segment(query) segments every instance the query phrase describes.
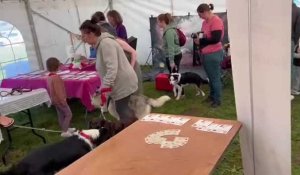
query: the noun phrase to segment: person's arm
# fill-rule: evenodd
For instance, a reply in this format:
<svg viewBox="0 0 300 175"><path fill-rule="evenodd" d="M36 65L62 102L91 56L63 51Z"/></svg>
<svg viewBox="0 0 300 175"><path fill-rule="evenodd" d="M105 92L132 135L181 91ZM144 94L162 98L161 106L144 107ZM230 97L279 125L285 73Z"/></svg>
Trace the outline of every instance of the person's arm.
<svg viewBox="0 0 300 175"><path fill-rule="evenodd" d="M208 45L215 44L216 44L221 41L222 35L222 30L214 30L216 31L211 31L211 38L207 39L209 38L201 38L199 41L201 45L201 47L204 47Z"/></svg>
<svg viewBox="0 0 300 175"><path fill-rule="evenodd" d="M222 40L222 36L224 31L224 27L223 22L219 17L215 16L210 27L210 31L211 37L209 38L204 37L199 40L200 46L200 48L203 48L209 45L216 44Z"/></svg>
<svg viewBox="0 0 300 175"><path fill-rule="evenodd" d="M130 61L131 66L134 67L135 64L137 60L137 54L136 50L133 49L128 43L121 39L117 38L116 40L121 46L123 50L129 53L131 58Z"/></svg>
<svg viewBox="0 0 300 175"><path fill-rule="evenodd" d="M106 68L106 73L103 78L103 88L106 88L113 87L116 78L118 67L118 59L117 50L115 47L114 43L110 41L108 41L112 39L104 39L98 48L102 50L100 51L102 52L103 58L102 58Z"/></svg>

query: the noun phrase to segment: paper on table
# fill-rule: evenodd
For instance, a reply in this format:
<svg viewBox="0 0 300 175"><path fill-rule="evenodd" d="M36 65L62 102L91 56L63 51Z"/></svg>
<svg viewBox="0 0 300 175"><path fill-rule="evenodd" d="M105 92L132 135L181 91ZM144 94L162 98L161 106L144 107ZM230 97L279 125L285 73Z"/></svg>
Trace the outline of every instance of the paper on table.
<svg viewBox="0 0 300 175"><path fill-rule="evenodd" d="M221 124L213 123L214 122L207 120L203 120L201 119L199 120L191 126L194 127L195 127L197 131L198 130L207 132L211 132L223 134L227 134L230 130L232 127L232 125L225 124Z"/></svg>
<svg viewBox="0 0 300 175"><path fill-rule="evenodd" d="M188 143L189 138L187 137L180 137L178 136L180 132L182 130L178 129L167 129L169 130L164 130L156 132L153 133L148 135L145 139L145 142L148 144L153 144L160 145L160 148L167 148L171 149L176 148L183 146ZM163 136L173 136L175 135L178 137L176 137L172 140L167 140L167 138Z"/></svg>
<svg viewBox="0 0 300 175"><path fill-rule="evenodd" d="M66 70L62 71L60 71L56 74L60 75L70 73L70 70Z"/></svg>
<svg viewBox="0 0 300 175"><path fill-rule="evenodd" d="M181 117L177 117L168 115L156 114L150 114L146 116L141 119L141 121L152 122L156 122L168 124L178 125L180 126L184 124L191 119Z"/></svg>
<svg viewBox="0 0 300 175"><path fill-rule="evenodd" d="M97 75L93 74L95 75L87 75L86 77L92 78L93 77L97 77Z"/></svg>

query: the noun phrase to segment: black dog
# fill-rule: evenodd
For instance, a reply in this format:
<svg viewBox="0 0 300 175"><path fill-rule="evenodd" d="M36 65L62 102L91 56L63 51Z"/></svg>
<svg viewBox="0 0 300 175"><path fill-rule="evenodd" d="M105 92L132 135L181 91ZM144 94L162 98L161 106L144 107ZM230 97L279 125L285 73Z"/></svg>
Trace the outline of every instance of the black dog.
<svg viewBox="0 0 300 175"><path fill-rule="evenodd" d="M197 96L200 95L201 92L202 96L205 96L205 94L200 88L201 85L203 84L207 84L208 82L208 80L202 79L198 74L191 72L186 72L184 73L171 73L169 78L170 84L174 85L173 86L173 89L174 95L176 98L176 100L179 100L181 96L182 94L183 96L183 87L189 84L195 84L197 87Z"/></svg>
<svg viewBox="0 0 300 175"><path fill-rule="evenodd" d="M89 123L89 128L92 129L107 128L108 133L106 134L110 137L112 137L127 127L131 124L135 122L138 119L134 118L133 118L131 122L130 121L128 126L128 124L125 124L119 121L114 121L116 122L109 121L102 119L98 118L98 119L91 120Z"/></svg>
<svg viewBox="0 0 300 175"><path fill-rule="evenodd" d="M103 128L98 129L94 129L78 131L74 133L74 135L59 142L43 147L32 152L28 155L15 166L6 172L0 172L0 175L52 175L69 165L78 159L83 156L97 146L104 142L110 138L109 133L107 128Z"/></svg>

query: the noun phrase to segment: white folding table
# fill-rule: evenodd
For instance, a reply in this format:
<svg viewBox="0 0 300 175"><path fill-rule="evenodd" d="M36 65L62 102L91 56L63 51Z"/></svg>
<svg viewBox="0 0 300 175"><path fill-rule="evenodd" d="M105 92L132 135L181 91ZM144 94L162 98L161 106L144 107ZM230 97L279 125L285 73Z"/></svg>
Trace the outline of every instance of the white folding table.
<svg viewBox="0 0 300 175"><path fill-rule="evenodd" d="M36 89L29 92L19 92L11 94L12 90L13 89L4 88L0 88L0 115L7 115L19 112L25 112L28 116L29 121L21 125L29 125L33 128L33 124L31 114L29 109L36 106L46 103L50 106L51 102L50 98L46 89ZM11 145L11 141L12 141L10 133L11 128L6 128L7 133L8 137L8 145L2 156L2 159L5 164L5 155L8 149ZM33 133L42 139L45 144L47 142L46 141L44 137L38 134L33 130L32 131ZM2 140L3 141L1 130L0 131L0 144Z"/></svg>

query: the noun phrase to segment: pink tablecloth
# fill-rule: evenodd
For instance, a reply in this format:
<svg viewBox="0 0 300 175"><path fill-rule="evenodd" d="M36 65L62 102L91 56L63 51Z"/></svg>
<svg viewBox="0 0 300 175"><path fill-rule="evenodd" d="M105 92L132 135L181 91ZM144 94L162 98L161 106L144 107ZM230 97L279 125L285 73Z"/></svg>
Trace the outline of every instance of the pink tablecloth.
<svg viewBox="0 0 300 175"><path fill-rule="evenodd" d="M90 111L94 109L91 103L90 94L93 94L96 90L101 85L101 81L96 71L63 71L59 73L64 81L65 85L66 91L68 98L79 98L84 106ZM27 74L18 76L6 79L2 79L1 88L17 88L17 87L34 89L43 88L47 89L47 82L46 80L48 76L46 72L40 72L36 73L35 72Z"/></svg>

